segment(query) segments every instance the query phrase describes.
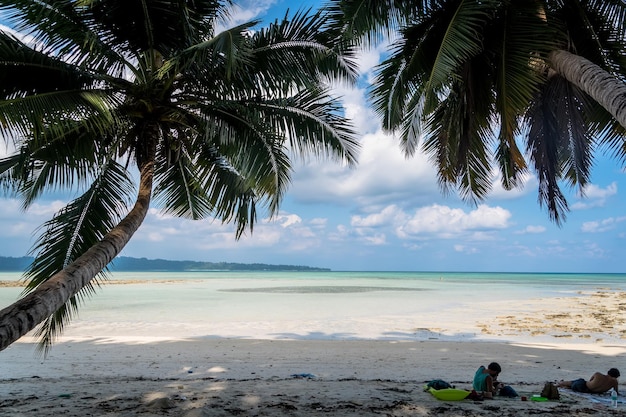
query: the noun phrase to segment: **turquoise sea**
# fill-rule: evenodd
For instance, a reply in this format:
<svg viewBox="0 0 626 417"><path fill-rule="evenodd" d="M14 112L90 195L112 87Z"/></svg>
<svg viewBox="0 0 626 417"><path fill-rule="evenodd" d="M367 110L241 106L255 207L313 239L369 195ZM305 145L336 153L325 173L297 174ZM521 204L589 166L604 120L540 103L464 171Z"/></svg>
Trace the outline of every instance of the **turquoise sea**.
<svg viewBox="0 0 626 417"><path fill-rule="evenodd" d="M410 340L421 339L468 339L502 337L495 334L485 334L480 330L499 316L508 315L512 317L540 311L544 314L559 313L564 299L583 297L598 291L617 293L626 292L626 274L552 274L424 272L199 272L117 272L91 297L85 300L78 316L66 330L66 335L80 337L230 337L253 338L386 339ZM14 301L22 288L2 287L0 291L0 305L4 307ZM0 273L0 281L19 280L18 273Z"/></svg>

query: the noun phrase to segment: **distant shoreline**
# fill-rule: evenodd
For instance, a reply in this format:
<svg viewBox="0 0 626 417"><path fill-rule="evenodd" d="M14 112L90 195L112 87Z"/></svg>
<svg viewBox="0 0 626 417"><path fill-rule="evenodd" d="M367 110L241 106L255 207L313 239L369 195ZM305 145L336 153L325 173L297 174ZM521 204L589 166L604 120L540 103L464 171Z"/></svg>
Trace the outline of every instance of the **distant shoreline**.
<svg viewBox="0 0 626 417"><path fill-rule="evenodd" d="M107 280L103 281L102 285L122 285L145 284L179 284L185 280L146 280L148 279L140 280L141 279L133 280L117 280ZM22 280L11 281L7 280L2 280L4 281L0 281L0 288L21 287L26 287L26 282Z"/></svg>
<svg viewBox="0 0 626 417"><path fill-rule="evenodd" d="M331 268L326 268L294 265L252 263L215 262L186 261L179 261L159 259L123 257L116 257L109 266L110 272L234 272L245 272L260 271L277 272L281 271L290 272L311 272L315 271L326 272L331 272ZM26 270L33 261L34 257L4 257L0 256L0 272L22 272Z"/></svg>

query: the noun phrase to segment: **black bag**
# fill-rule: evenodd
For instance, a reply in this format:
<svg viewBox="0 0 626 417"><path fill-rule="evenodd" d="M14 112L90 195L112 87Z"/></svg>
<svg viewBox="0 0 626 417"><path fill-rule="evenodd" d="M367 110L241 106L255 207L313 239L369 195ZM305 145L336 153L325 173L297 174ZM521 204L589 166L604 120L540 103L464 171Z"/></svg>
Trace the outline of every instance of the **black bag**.
<svg viewBox="0 0 626 417"><path fill-rule="evenodd" d="M513 398L518 396L518 394L512 387L507 385L500 388L499 395L502 396L506 397Z"/></svg>
<svg viewBox="0 0 626 417"><path fill-rule="evenodd" d="M437 390L449 388L453 388L453 386L447 382L438 378L427 383L427 388L433 388Z"/></svg>

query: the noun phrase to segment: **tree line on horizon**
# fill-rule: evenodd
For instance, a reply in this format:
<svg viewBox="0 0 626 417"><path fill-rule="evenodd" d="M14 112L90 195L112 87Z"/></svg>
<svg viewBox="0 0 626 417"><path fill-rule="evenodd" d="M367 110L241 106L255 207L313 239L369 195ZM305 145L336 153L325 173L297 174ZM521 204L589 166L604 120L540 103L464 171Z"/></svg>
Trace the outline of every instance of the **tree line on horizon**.
<svg viewBox="0 0 626 417"><path fill-rule="evenodd" d="M359 146L354 127L328 86L337 80L357 85L357 52L394 34L388 53L377 69L368 95L385 131L398 134L406 157L422 149L435 165L443 192L454 191L472 205L488 197L496 170L505 189L518 188L531 170L539 181L538 200L555 224L562 224L569 209L561 186L576 187L584 193L596 152L610 150L622 164L626 159L626 2L610 0L441 0L434 1L360 0L330 0L319 9L289 13L263 28L257 20L222 29L232 2L216 0L173 1L107 0L0 0L0 11L12 30L0 30L0 137L15 152L0 160L0 185L5 194L21 198L25 210L48 190L79 190L80 194L43 225L26 272L28 295L0 311L0 351L35 327L44 353L75 314L81 299L93 292L111 264L139 228L152 204L171 215L199 220L211 217L235 225L237 237L253 229L260 208L275 216L290 181L292 157L323 156L354 167Z"/></svg>
<svg viewBox="0 0 626 417"><path fill-rule="evenodd" d="M302 271L327 272L332 270L329 268L314 267L301 265L250 263L222 262L182 261L159 259L135 258L122 256L115 258L109 269L111 272L118 271L176 272L211 271ZM0 271L7 272L22 272L32 264L34 257L6 257L0 256Z"/></svg>

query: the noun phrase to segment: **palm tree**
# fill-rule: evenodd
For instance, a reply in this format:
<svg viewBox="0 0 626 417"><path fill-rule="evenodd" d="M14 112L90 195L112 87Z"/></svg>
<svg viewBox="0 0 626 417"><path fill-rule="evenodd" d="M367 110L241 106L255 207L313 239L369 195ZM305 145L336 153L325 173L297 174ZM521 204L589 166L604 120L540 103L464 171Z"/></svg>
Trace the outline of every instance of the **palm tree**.
<svg viewBox="0 0 626 417"><path fill-rule="evenodd" d="M236 237L253 228L258 206L275 215L290 179L290 154L328 156L353 165L358 147L351 126L341 115L340 108L325 86L330 79L354 80L355 70L349 51L339 54L323 13L298 12L255 32L256 20L218 32L231 5L231 1L201 0L0 0L0 10L21 36L0 30L0 133L6 142L12 141L16 153L0 160L0 182L6 192L21 197L26 208L47 190L61 188L80 194L45 224L34 248L35 260L26 273L28 294L0 312L0 351L39 325L40 346L46 351L72 317L84 297L92 293L106 275L106 268L139 228L154 197L164 212L191 219L215 218L236 224Z"/></svg>
<svg viewBox="0 0 626 417"><path fill-rule="evenodd" d="M622 161L626 155L625 133L626 123L626 3L620 0L458 0L412 1L336 0L329 6L336 24L350 41L366 45L394 31L399 35L379 68L370 96L386 130L400 133L404 152L412 156L420 143L437 166L439 183L446 192L457 187L461 196L472 202L485 199L491 187L495 159L505 189L521 186L521 177L528 169L526 160L530 159L539 180L539 203L547 206L551 219L560 225L569 209L559 184L563 182L582 191L589 181L594 151L602 147L614 152ZM525 142L525 151L520 149L519 140Z"/></svg>

